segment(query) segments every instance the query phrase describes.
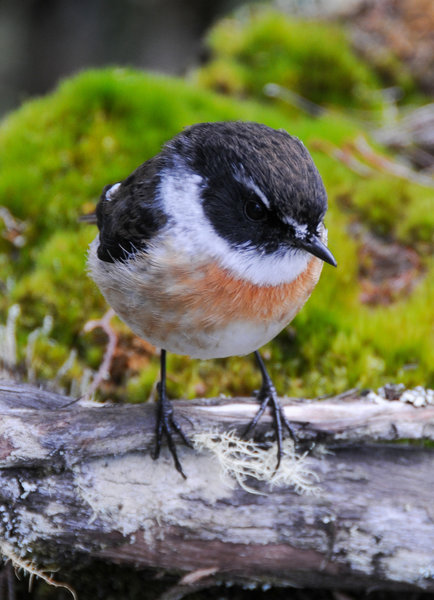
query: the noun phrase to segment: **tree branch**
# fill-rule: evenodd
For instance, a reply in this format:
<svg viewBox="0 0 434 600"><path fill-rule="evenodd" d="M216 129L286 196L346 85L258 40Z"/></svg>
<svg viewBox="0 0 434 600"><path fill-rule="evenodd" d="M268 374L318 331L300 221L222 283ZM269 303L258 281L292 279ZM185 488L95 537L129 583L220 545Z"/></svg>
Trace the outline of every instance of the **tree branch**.
<svg viewBox="0 0 434 600"><path fill-rule="evenodd" d="M304 466L318 478L316 493L299 494L291 486L271 488L267 483L248 480L248 485L262 495L252 494L224 476L214 454L178 447L187 478L185 482L175 470L168 451L155 463L150 457L154 428L154 407L150 405L104 405L79 401L29 386L2 382L0 390L0 551L30 556L40 566L81 560L84 555L125 564L167 568L182 573L199 570L217 579L317 587L407 589L434 590L434 514L432 495L434 488L434 454L432 448L389 441L434 439L434 405L419 408L397 400L389 401L374 396L362 397L356 393L320 401L286 401L285 414L296 427L301 444L311 449ZM258 409L254 399L176 401L176 414L187 435L194 439L197 432L213 431L212 436L231 429L241 431ZM265 417L258 430L259 439L268 427Z"/></svg>

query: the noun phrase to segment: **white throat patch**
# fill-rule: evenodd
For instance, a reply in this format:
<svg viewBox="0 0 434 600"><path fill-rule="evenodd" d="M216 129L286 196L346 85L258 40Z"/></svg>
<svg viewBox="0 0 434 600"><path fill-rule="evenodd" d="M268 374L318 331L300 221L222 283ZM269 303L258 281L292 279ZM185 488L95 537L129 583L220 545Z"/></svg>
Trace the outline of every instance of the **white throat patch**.
<svg viewBox="0 0 434 600"><path fill-rule="evenodd" d="M190 172L183 165L176 169L166 170L162 175L159 191L159 195L165 211L170 218L162 233L163 236L169 236L177 248L193 257L215 259L221 267L225 268L238 278L246 280L257 285L277 285L290 282L304 271L310 259L310 255L301 249L279 254L266 254L251 246L234 248L215 231L204 213L201 198L201 186L204 180L200 175Z"/></svg>

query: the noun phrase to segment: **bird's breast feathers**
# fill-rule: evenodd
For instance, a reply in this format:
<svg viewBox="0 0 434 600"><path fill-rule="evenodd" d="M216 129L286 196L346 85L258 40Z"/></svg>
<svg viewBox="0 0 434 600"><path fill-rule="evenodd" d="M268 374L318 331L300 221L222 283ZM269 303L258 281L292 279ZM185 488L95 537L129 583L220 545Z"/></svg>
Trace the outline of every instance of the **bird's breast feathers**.
<svg viewBox="0 0 434 600"><path fill-rule="evenodd" d="M98 237L90 247L88 262L92 276L109 303L134 332L157 346L173 352L199 358L213 358L250 353L275 337L294 317L306 302L319 278L323 262L315 257L311 257L305 270L292 281L275 285L260 285L238 278L212 260L204 257L191 257L169 244L159 244L158 251L151 248L145 253L139 253L127 261L110 263L99 260L97 256Z"/></svg>

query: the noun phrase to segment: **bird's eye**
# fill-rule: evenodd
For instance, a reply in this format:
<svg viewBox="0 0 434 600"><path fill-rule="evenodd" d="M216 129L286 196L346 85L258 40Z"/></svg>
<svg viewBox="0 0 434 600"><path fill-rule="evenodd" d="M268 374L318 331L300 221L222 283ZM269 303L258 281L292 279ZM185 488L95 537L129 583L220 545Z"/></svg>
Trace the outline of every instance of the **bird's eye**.
<svg viewBox="0 0 434 600"><path fill-rule="evenodd" d="M244 206L244 214L249 220L257 222L265 219L267 215L267 211L263 203L259 199L255 198L250 198L245 201Z"/></svg>

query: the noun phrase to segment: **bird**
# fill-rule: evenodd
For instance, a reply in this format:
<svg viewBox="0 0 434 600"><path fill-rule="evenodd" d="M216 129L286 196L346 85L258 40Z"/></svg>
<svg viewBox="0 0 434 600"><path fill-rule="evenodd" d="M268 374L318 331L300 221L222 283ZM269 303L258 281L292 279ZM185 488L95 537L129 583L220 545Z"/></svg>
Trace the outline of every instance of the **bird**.
<svg viewBox="0 0 434 600"><path fill-rule="evenodd" d="M327 208L327 194L320 175L307 149L301 141L284 130L249 121L201 122L187 127L163 145L160 152L139 166L124 180L104 187L93 218L100 232L89 247L87 264L90 274L108 303L133 332L160 349L160 379L157 386L158 402L153 458L158 458L164 437L180 475L186 477L179 459L175 439L177 433L186 446L193 446L177 421L166 389L166 356L169 352L201 359L212 359L253 353L262 377L261 389L256 393L260 407L242 435L249 435L267 408L271 409L277 445L276 470L280 464L283 453L282 445L286 430L295 439L293 428L287 419L259 349L287 326L304 305L318 281L324 262L336 267L336 261L328 246L324 218Z"/></svg>

